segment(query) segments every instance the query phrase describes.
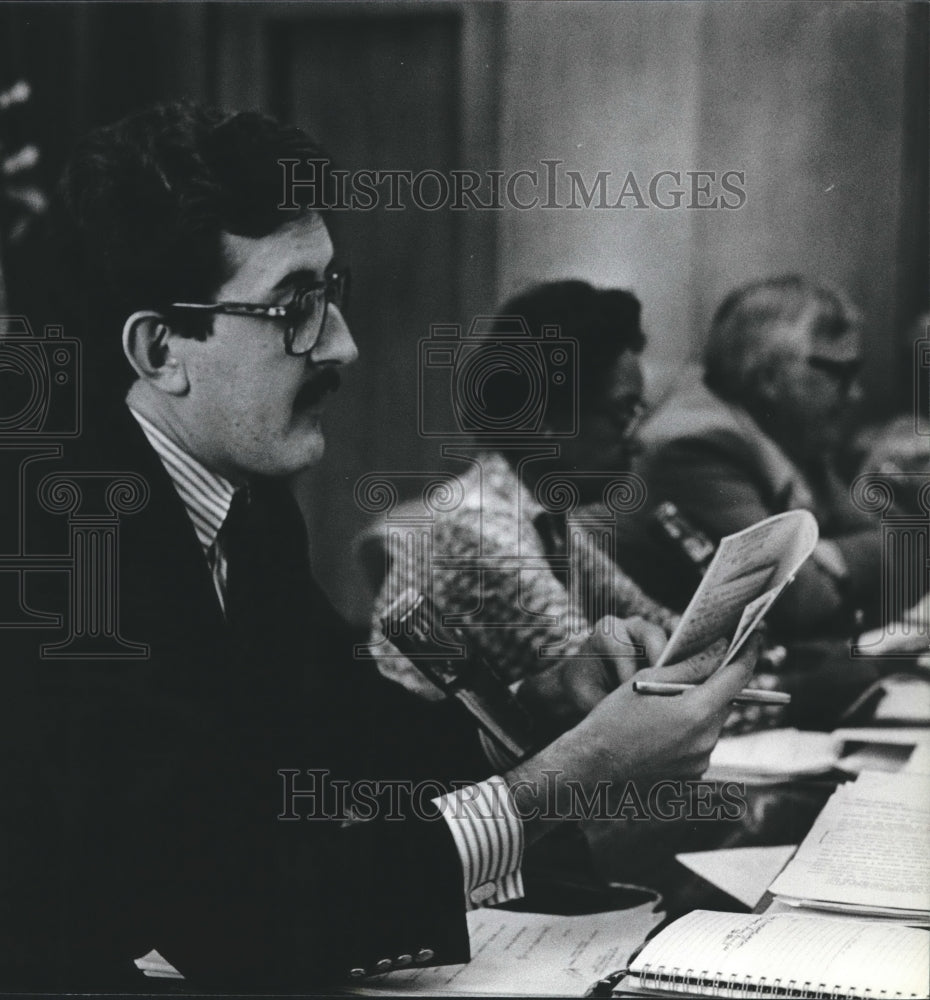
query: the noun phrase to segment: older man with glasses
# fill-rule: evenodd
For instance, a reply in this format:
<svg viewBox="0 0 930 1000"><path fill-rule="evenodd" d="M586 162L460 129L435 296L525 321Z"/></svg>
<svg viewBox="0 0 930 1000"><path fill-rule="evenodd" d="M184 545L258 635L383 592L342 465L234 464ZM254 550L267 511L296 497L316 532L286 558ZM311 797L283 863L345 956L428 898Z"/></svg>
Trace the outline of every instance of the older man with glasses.
<svg viewBox="0 0 930 1000"><path fill-rule="evenodd" d="M639 466L654 502L672 501L692 524L716 540L773 514L806 507L817 516L822 534L816 551L770 615L772 624L791 639L813 634L852 635L857 611L877 615L881 576L880 527L852 503L848 485L837 472L838 457L850 431L850 417L861 392L857 377L861 364L860 318L842 293L795 275L754 282L728 294L713 318L703 354L703 377L681 384L643 431L644 449Z"/></svg>

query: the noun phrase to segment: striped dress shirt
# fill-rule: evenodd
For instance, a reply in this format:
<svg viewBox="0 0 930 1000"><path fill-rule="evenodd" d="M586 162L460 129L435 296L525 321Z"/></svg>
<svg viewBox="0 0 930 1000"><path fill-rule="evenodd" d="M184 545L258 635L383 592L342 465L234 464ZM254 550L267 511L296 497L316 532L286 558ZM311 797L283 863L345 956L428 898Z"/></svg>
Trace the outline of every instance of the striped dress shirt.
<svg viewBox="0 0 930 1000"><path fill-rule="evenodd" d="M462 863L465 905L469 909L519 898L523 895L521 868L524 844L522 823L508 787L501 777L495 776L482 782L462 788L432 800L449 827ZM185 451L138 411L130 407L131 412L159 457L186 509L211 570L219 602L225 613L227 562L220 531L229 511L236 489L227 479L212 472Z"/></svg>

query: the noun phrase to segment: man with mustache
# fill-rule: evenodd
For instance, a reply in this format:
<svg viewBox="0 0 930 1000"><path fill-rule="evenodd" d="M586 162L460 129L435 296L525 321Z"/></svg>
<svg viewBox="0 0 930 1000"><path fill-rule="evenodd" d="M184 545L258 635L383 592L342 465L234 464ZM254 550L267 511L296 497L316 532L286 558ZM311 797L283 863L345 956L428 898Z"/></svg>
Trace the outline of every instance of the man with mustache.
<svg viewBox="0 0 930 1000"><path fill-rule="evenodd" d="M197 988L319 990L393 968L468 960L467 908L520 896L523 846L559 821L570 779L590 796L597 784L702 774L733 696L750 677L753 653L717 671L721 650L662 671L666 679L699 682L681 697L649 699L604 679L589 715L526 760L495 775L471 726L451 705L426 705L350 659L347 633L309 573L304 525L284 480L321 458L323 400L358 353L343 314L347 284L320 211L280 212L280 159L321 157L307 135L255 114L226 115L171 104L147 109L83 139L62 177L60 217L69 278L82 301L82 345L95 382L85 402L83 434L61 462L52 452L24 472L24 495L45 497L46 516L82 496L73 518L90 517L92 499L129 514L120 521L119 545L83 552L80 574L31 573L23 600L31 610L92 620L79 648L65 655L53 630L18 629L3 632L7 685L0 715L4 762L0 795L6 849L0 857L0 983L3 989L139 990L133 959L155 948ZM37 510L29 512L30 550L61 551ZM665 636L641 623L628 631L653 655ZM102 593L86 568L103 560L112 570L113 591ZM78 485L50 490L49 469ZM348 805L345 788L367 788Z"/></svg>

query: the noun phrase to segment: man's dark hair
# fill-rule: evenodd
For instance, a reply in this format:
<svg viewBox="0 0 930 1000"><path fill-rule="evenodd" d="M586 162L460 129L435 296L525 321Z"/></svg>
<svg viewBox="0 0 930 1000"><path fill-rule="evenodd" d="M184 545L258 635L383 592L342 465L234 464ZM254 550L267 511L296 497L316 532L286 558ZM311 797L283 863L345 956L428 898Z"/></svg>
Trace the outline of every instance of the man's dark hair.
<svg viewBox="0 0 930 1000"><path fill-rule="evenodd" d="M577 340L577 389L581 408L604 397L609 389L613 366L625 351L641 352L647 342L640 323L641 305L634 293L619 289L598 289L578 279L541 283L527 289L506 301L497 312L500 318L493 328L500 332L511 328L504 317L522 317L534 338L541 338L544 327L559 327L560 336ZM484 386L483 401L491 413L507 413L512 409L514 389L503 372L500 378L488 379ZM562 417L573 404L574 392L567 384L563 392L549 390L548 414Z"/></svg>
<svg viewBox="0 0 930 1000"><path fill-rule="evenodd" d="M258 238L269 234L307 210L281 210L283 177L280 158L326 160L326 155L306 133L254 112L226 114L182 102L145 108L116 123L91 132L77 143L65 168L58 191L55 219L66 299L81 328L89 364L106 369L97 376L123 383L109 388L123 392L132 379L129 367L121 362L120 335L123 321L137 309L164 311L175 301L208 302L228 277L219 239L222 232ZM181 332L203 338L210 330L210 320L185 318Z"/></svg>

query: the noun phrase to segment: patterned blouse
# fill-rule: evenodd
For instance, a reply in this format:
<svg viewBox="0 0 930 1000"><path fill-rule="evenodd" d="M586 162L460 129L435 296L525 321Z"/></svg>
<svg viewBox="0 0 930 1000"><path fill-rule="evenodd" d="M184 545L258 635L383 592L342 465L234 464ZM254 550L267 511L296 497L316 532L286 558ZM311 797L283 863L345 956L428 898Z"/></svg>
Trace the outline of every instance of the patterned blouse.
<svg viewBox="0 0 930 1000"><path fill-rule="evenodd" d="M474 453L470 470L448 480L444 503L433 507L414 553L407 530L387 525L384 538L388 569L374 611L372 638L381 672L429 698L440 694L402 657L392 656L382 639L380 620L385 608L409 587L427 593L447 624L456 624L471 653L480 655L511 683L567 657L579 655L582 646L606 614L621 618L640 616L670 632L678 618L646 595L609 557L613 514L593 507L580 508L566 519L553 516L524 484L501 451ZM423 511L423 507L412 502L391 518L396 526L404 524L403 509Z"/></svg>

